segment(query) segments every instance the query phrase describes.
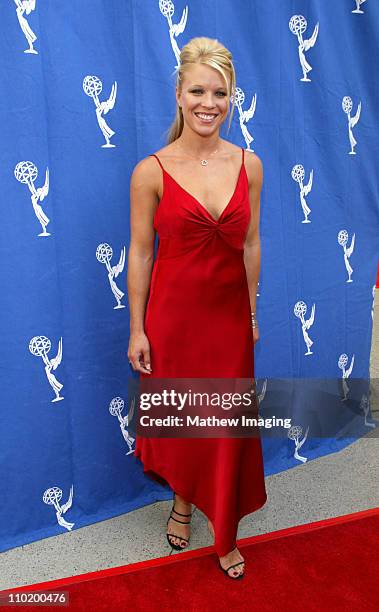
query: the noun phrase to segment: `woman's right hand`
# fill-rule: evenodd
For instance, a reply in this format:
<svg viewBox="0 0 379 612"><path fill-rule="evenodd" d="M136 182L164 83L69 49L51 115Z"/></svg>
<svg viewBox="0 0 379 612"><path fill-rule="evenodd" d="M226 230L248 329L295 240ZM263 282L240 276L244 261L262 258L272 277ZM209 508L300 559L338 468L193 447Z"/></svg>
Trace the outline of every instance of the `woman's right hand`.
<svg viewBox="0 0 379 612"><path fill-rule="evenodd" d="M148 374L152 372L151 365L149 340L144 332L135 332L130 335L128 351L127 355L130 363L135 371L139 371Z"/></svg>

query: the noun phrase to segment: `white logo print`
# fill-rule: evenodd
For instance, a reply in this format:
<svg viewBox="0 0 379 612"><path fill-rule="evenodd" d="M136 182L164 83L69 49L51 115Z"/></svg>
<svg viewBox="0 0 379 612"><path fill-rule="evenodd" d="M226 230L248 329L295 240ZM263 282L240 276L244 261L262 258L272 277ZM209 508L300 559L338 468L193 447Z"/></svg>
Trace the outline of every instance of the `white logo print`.
<svg viewBox="0 0 379 612"><path fill-rule="evenodd" d="M253 149L250 149L250 144L254 139L252 135L249 132L245 124L254 116L256 108L257 94L255 93L252 100L249 110L243 111L242 106L245 100L245 95L242 89L236 86L235 90L235 94L231 96L231 101L233 104L233 97L235 100L235 104L238 110L239 114L239 120L240 126L246 145L246 150L253 151Z"/></svg>
<svg viewBox="0 0 379 612"><path fill-rule="evenodd" d="M301 426L292 426L289 430L288 434L288 438L295 442L295 447L294 458L304 463L307 461L307 458L298 454L298 451L306 441L309 430L309 425L304 436L301 441L300 438L303 431Z"/></svg>
<svg viewBox="0 0 379 612"><path fill-rule="evenodd" d="M69 498L67 502L61 506L59 503L62 498L63 492L59 487L52 487L46 490L43 495L43 502L48 505L53 505L56 511L56 516L58 524L70 531L73 527L74 523L67 522L62 515L66 513L68 509L70 509L72 505L73 495L73 484L70 489L70 493Z"/></svg>
<svg viewBox="0 0 379 612"><path fill-rule="evenodd" d="M112 86L111 93L107 101L100 102L99 97L98 97L102 90L103 85L100 79L96 76L87 75L83 81L83 89L86 94L93 99L95 104L97 121L107 143L102 145L102 148L112 148L116 146L110 143L110 139L115 133L107 124L103 116L109 112L109 110L113 109L115 104L117 91L117 82L115 81Z"/></svg>
<svg viewBox="0 0 379 612"><path fill-rule="evenodd" d="M268 380L266 377L263 382L261 392L260 392L257 397L259 406L262 403L265 397L267 388ZM255 383L257 383L257 380L259 379L255 379Z"/></svg>
<svg viewBox="0 0 379 612"><path fill-rule="evenodd" d="M128 446L129 450L126 454L127 455L131 454L133 451L132 447L135 440L129 433L127 428L133 417L135 404L135 398L133 398L130 409L128 413L125 417L120 416L124 408L124 400L120 397L114 397L110 403L109 407L109 411L112 416L117 416L119 421L121 431L124 439Z"/></svg>
<svg viewBox="0 0 379 612"><path fill-rule="evenodd" d="M302 208L305 218L301 223L308 223L312 222L308 220L308 216L311 211L307 204L305 200L305 196L308 195L312 188L313 180L313 169L311 170L308 184L304 186L303 181L305 174L304 168L301 164L297 164L292 168L291 175L294 181L299 184L300 192L300 200Z"/></svg>
<svg viewBox="0 0 379 612"><path fill-rule="evenodd" d="M256 400L258 408L258 417L261 418L262 416L260 412L260 407L265 397L267 388L268 379L266 377L263 382L261 391L258 395L257 390L257 383L258 379L254 379L253 384L251 390L251 394L256 396Z"/></svg>
<svg viewBox="0 0 379 612"><path fill-rule="evenodd" d="M45 213L39 203L43 201L48 194L49 190L49 172L48 168L46 169L45 182L43 186L36 189L34 183L38 175L38 170L34 163L30 161L21 161L15 166L14 173L15 177L20 183L27 184L30 192L32 193L31 198L34 211L41 225L43 230L38 236L50 236L51 234L46 231L46 227L50 221Z"/></svg>
<svg viewBox="0 0 379 612"><path fill-rule="evenodd" d="M307 20L301 15L293 15L289 22L289 28L292 33L297 36L299 44L298 48L298 52L303 74L301 81L308 81L312 80L305 75L312 70L312 68L305 59L304 51L308 51L312 47L313 47L317 39L319 28L319 21L316 25L311 38L307 40L303 40L302 35L307 28Z"/></svg>
<svg viewBox="0 0 379 612"><path fill-rule="evenodd" d="M35 336L30 340L29 347L30 352L35 356L42 357L45 367L45 372L49 382L57 396L51 402L56 402L64 399L64 397L59 395L59 391L62 389L63 385L57 380L51 370L56 370L60 364L62 359L62 338L59 339L58 352L55 358L49 359L47 355L51 348L51 340L45 336Z"/></svg>
<svg viewBox="0 0 379 612"><path fill-rule="evenodd" d="M180 22L177 24L173 24L171 19L174 13L174 3L170 0L159 0L159 8L162 15L166 17L168 22L169 28L169 33L171 45L177 62L175 69L178 69L180 64L180 51L175 38L185 30L188 14L188 8L187 6L184 8Z"/></svg>
<svg viewBox="0 0 379 612"><path fill-rule="evenodd" d="M364 12L364 11L360 9L360 5L364 3L367 0L355 0L356 5L356 9L351 11L353 13L359 14L363 14Z"/></svg>
<svg viewBox="0 0 379 612"><path fill-rule="evenodd" d="M312 307L311 315L308 320L303 319L307 311L307 307L304 301L298 301L294 307L294 315L301 320L302 326L302 330L304 341L307 347L307 352L303 355L309 355L314 353L309 349L313 344L313 342L308 335L307 330L313 325L315 312L315 303Z"/></svg>
<svg viewBox="0 0 379 612"><path fill-rule="evenodd" d="M354 117L351 117L350 114L353 105L352 100L349 96L345 96L342 101L342 108L344 112L348 115L348 125L349 137L351 148L348 154L355 155L354 147L357 143L354 137L352 132L352 128L356 125L359 120L361 111L361 101L358 105L357 111Z"/></svg>
<svg viewBox="0 0 379 612"><path fill-rule="evenodd" d="M117 286L113 279L116 277L123 271L125 263L125 246L123 247L118 264L112 267L111 268L110 261L113 255L112 247L108 243L103 243L98 245L96 252L96 257L99 262L105 264L108 272L108 277L112 291L118 304L113 309L126 308L122 303L121 305L121 300L124 294Z"/></svg>
<svg viewBox="0 0 379 612"><path fill-rule="evenodd" d="M361 407L364 413L364 422L365 426L373 428L376 428L377 426L376 422L370 421L369 423L368 418L370 411L371 413L370 407L370 403L368 398L366 394L363 394L360 404L360 409ZM372 419L371 415L370 418Z"/></svg>
<svg viewBox="0 0 379 612"><path fill-rule="evenodd" d="M344 253L344 260L346 269L348 273L349 279L345 282L353 282L351 276L353 269L350 264L349 259L353 252L355 243L355 232L353 235L350 247L346 249L346 245L348 241L349 236L347 230L341 230L338 234L338 243L343 247Z"/></svg>
<svg viewBox="0 0 379 612"><path fill-rule="evenodd" d="M347 395L349 391L349 388L346 382L346 380L350 375L353 369L355 357L353 354L350 367L346 371L345 368L348 362L348 356L345 354L341 354L338 361L338 366L342 371L342 384L344 396L341 401L345 401L347 399Z"/></svg>
<svg viewBox="0 0 379 612"><path fill-rule="evenodd" d="M33 43L38 39L30 27L28 22L24 15L25 12L28 16L35 8L36 0L14 0L16 5L16 11L19 23L22 30L29 44L29 48L24 51L24 53L33 54L39 54L33 47Z"/></svg>

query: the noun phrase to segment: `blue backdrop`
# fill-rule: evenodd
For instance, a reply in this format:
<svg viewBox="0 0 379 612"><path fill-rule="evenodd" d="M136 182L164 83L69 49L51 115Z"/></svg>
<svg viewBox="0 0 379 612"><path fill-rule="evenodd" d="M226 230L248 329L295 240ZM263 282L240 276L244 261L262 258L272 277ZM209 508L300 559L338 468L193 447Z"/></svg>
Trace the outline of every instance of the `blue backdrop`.
<svg viewBox="0 0 379 612"><path fill-rule="evenodd" d="M237 78L236 107L230 132L220 135L259 154L265 170L261 204L262 264L257 305L261 338L255 347L257 384L263 401L278 378L290 383L287 409L295 413L306 399L293 380L341 381L346 396L349 378L368 380L372 325L373 294L379 253L378 170L379 144L377 137L379 93L375 70L378 59L379 7L375 0L264 0L175 0L68 0L2 0L0 121L2 137L0 146L1 202L1 437L0 550L61 533L171 497L171 492L145 478L133 455L134 442L127 426L128 380L132 375L127 358L129 315L126 288L126 258L129 242L129 180L136 162L165 144L164 134L175 116L174 75L179 49L194 36L216 37L233 52ZM301 464L294 456L295 444L305 438L305 427L298 416L289 439L263 439L266 475ZM319 437L311 428L299 454L308 460L344 447L353 437ZM369 430L361 410L359 435Z"/></svg>

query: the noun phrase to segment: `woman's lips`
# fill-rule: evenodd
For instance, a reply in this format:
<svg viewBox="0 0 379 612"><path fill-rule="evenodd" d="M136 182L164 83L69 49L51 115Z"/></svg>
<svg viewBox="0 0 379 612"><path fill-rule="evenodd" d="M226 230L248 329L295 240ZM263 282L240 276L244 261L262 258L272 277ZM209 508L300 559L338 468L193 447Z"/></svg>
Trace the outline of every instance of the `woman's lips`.
<svg viewBox="0 0 379 612"><path fill-rule="evenodd" d="M202 123L206 123L209 124L213 122L214 122L218 115L216 115L212 114L212 117L206 118L204 118L198 115L203 115L203 113L194 113L194 114ZM205 113L204 115L206 115Z"/></svg>

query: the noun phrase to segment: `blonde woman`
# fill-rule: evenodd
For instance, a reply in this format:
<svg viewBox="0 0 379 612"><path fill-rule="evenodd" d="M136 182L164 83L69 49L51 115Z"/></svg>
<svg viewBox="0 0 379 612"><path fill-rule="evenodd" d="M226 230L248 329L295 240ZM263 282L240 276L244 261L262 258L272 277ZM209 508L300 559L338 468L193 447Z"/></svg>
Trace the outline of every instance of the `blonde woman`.
<svg viewBox="0 0 379 612"><path fill-rule="evenodd" d="M128 261L128 285L130 308L130 338L128 357L133 369L139 372L141 378L215 378L254 379L254 344L260 338L256 313L256 296L260 265L259 217L263 176L262 163L257 155L220 138L219 131L229 112L229 101L235 90L235 75L231 52L216 40L200 37L189 41L181 50L176 89L176 117L168 133L168 145L137 163L131 178L131 240ZM232 579L242 578L245 570L244 559L236 545L239 519L263 506L266 500L261 444L259 436L246 438L169 438L137 436L135 456L142 461L145 473L160 483L170 486L174 493L174 503L167 525L167 539L174 550L187 548L190 538L190 520L193 504L208 517L208 527L214 538L220 568ZM155 231L159 238L157 257L154 261Z"/></svg>

